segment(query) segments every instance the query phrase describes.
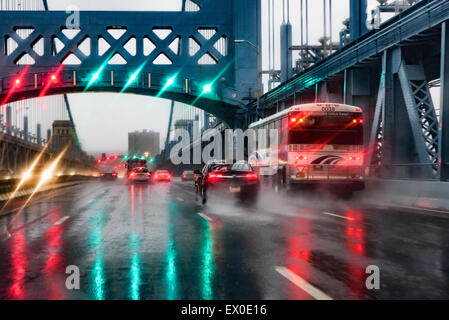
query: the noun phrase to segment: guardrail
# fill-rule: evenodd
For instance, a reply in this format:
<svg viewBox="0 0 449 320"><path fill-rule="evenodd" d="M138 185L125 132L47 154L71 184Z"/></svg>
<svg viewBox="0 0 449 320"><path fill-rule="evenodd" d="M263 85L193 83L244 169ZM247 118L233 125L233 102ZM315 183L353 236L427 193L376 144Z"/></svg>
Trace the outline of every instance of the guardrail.
<svg viewBox="0 0 449 320"><path fill-rule="evenodd" d="M88 176L75 175L73 176L64 176L56 177L48 184L51 185L72 182L85 181L94 180L94 177ZM8 180L0 180L0 196L14 191L16 187L20 181L19 179L10 179ZM39 179L33 179L23 185L21 189L22 190L33 188L37 185Z"/></svg>

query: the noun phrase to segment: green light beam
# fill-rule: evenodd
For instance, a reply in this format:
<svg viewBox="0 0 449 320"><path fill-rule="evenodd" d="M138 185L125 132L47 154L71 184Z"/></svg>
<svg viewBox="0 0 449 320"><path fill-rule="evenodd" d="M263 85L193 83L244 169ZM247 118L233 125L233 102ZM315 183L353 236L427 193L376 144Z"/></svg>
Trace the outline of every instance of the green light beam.
<svg viewBox="0 0 449 320"><path fill-rule="evenodd" d="M176 73L176 74L169 78L166 82L164 86L159 92L156 96L156 98L159 98L169 87L173 85L178 75L178 73Z"/></svg>
<svg viewBox="0 0 449 320"><path fill-rule="evenodd" d="M88 90L100 77L103 71L108 64L111 57L110 55L103 63L100 67L92 76L89 82L84 91L84 92Z"/></svg>
<svg viewBox="0 0 449 320"><path fill-rule="evenodd" d="M234 59L228 63L217 75L211 82L203 86L203 90L192 103L191 105L193 106L205 95L211 92L214 84L229 68L234 62Z"/></svg>
<svg viewBox="0 0 449 320"><path fill-rule="evenodd" d="M137 77L140 73L144 67L145 65L145 63L144 63L132 74L125 85L122 89L120 93L122 93L127 90L127 89L137 78Z"/></svg>

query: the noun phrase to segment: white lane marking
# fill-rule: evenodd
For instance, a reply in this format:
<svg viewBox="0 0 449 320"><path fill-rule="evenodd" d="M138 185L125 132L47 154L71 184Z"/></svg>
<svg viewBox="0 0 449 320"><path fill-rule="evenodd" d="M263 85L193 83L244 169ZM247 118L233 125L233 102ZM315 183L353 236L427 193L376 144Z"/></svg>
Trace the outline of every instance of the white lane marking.
<svg viewBox="0 0 449 320"><path fill-rule="evenodd" d="M296 285L315 299L318 300L332 300L334 299L324 293L320 290L290 270L284 267L278 267L280 266L276 267L275 268L276 271Z"/></svg>
<svg viewBox="0 0 449 320"><path fill-rule="evenodd" d="M70 216L66 216L60 219L56 222L55 221L54 225L59 225L61 224L70 218Z"/></svg>
<svg viewBox="0 0 449 320"><path fill-rule="evenodd" d="M396 206L388 207L392 209L402 208L407 209L411 209L417 211L421 210L426 211L437 213L449 214L449 211L440 210L436 209L427 208L423 207L411 207L407 206L395 205Z"/></svg>
<svg viewBox="0 0 449 320"><path fill-rule="evenodd" d="M206 215L200 212L199 211L198 215L209 222L213 222L213 219Z"/></svg>
<svg viewBox="0 0 449 320"><path fill-rule="evenodd" d="M338 217L344 219L351 220L351 221L356 219L349 217L347 217L343 216L327 212L323 212L321 213L326 215Z"/></svg>
<svg viewBox="0 0 449 320"><path fill-rule="evenodd" d="M179 197L176 199L181 202L184 202L184 199Z"/></svg>

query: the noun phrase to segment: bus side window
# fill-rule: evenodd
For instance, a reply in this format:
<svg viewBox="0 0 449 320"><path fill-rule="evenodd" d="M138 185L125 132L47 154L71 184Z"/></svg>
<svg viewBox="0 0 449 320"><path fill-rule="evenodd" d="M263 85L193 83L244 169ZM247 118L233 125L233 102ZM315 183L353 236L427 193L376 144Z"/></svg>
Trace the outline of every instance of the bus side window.
<svg viewBox="0 0 449 320"><path fill-rule="evenodd" d="M275 129L275 124L276 122L274 121L272 122L271 122L269 127L268 134L268 146L271 147L272 143L270 142L272 142L270 138L271 134L271 131Z"/></svg>
<svg viewBox="0 0 449 320"><path fill-rule="evenodd" d="M265 148L268 147L268 141L267 139L268 135L267 130L268 132L268 124L264 124L263 128L265 136L265 142L264 146Z"/></svg>
<svg viewBox="0 0 449 320"><path fill-rule="evenodd" d="M281 144L286 145L288 142L287 136L288 128L288 117L284 117L281 122L280 143Z"/></svg>
<svg viewBox="0 0 449 320"><path fill-rule="evenodd" d="M268 124L265 125L266 141L266 147L269 148L270 146L270 141L269 136L270 138L269 131L270 125Z"/></svg>

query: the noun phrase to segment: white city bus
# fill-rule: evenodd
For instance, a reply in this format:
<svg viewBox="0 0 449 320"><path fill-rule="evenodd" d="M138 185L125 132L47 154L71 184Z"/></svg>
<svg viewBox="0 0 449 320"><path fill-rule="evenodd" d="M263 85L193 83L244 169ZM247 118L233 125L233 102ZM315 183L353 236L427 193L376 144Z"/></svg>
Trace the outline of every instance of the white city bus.
<svg viewBox="0 0 449 320"><path fill-rule="evenodd" d="M259 149L250 155L249 160L250 164L259 171L260 176L273 176L276 187L281 186L289 187L295 184L338 184L346 186L351 190L363 189L364 183L363 165L364 161L363 128L363 115L362 108L343 104L325 103L314 103L295 106L254 123L249 126L250 129L278 130L278 146L268 145L266 149Z"/></svg>

